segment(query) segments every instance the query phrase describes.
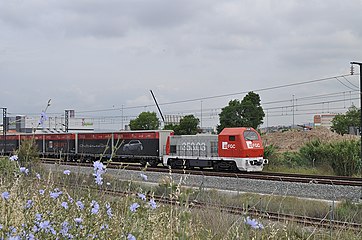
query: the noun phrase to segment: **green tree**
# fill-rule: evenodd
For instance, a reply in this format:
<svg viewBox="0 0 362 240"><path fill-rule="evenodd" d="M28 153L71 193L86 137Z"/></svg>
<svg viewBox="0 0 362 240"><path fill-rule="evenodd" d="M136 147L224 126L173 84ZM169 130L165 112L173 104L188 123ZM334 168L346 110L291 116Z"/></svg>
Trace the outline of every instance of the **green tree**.
<svg viewBox="0 0 362 240"><path fill-rule="evenodd" d="M339 114L333 118L332 123L331 130L336 132L342 135L349 133L349 127L359 127L360 123L360 109L357 109L355 106L351 106L346 113L347 114Z"/></svg>
<svg viewBox="0 0 362 240"><path fill-rule="evenodd" d="M143 112L139 114L139 116L135 119L130 121L130 126L131 130L154 130L158 129L159 125L159 120L155 112Z"/></svg>
<svg viewBox="0 0 362 240"><path fill-rule="evenodd" d="M165 125L164 129L167 130L174 130L175 134L178 135L192 135L197 134L198 130L199 119L197 118L193 115L188 115L186 116L185 116L181 119L179 124L169 124Z"/></svg>
<svg viewBox="0 0 362 240"><path fill-rule="evenodd" d="M230 101L228 106L224 107L219 115L220 119L220 124L216 127L219 133L226 127L252 127L257 129L259 125L263 123L263 119L265 115L260 103L260 96L254 92L250 92L243 98L242 102L236 99Z"/></svg>

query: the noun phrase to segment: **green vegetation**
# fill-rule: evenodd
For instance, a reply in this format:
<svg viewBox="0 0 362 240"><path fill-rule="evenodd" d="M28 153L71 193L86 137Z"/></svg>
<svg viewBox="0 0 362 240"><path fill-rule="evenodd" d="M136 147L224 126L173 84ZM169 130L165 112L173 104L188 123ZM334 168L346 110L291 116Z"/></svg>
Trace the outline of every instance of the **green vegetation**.
<svg viewBox="0 0 362 240"><path fill-rule="evenodd" d="M289 172L307 173L330 174L345 176L360 176L362 169L362 163L360 157L360 141L354 140L349 140L327 143L323 143L319 140L314 140L302 146L298 152L289 152L277 153L273 146L266 147L266 154L269 158L269 165L265 168L266 170L283 171L287 168Z"/></svg>
<svg viewBox="0 0 362 240"><path fill-rule="evenodd" d="M167 130L174 130L175 135L194 135L198 133L198 129L199 119L194 116L195 115L189 115L185 116L181 119L179 124L171 124L165 125L164 129Z"/></svg>
<svg viewBox="0 0 362 240"><path fill-rule="evenodd" d="M341 229L330 231L326 229L317 229L286 222L272 222L267 219L262 219L246 222L247 210L269 211L316 217L322 218L330 214L329 206L323 202L302 200L297 198L250 194L225 195L214 191L208 191L202 188L194 189L184 188L181 183L188 178L174 183L171 172L161 180L158 186L148 186L143 184L147 171L140 174L139 178L128 181L120 181L105 173L103 164L97 162L93 167L98 170L89 169L89 174L81 174L74 170L57 170L53 172L39 171L20 172L15 170L16 175L1 176L0 196L0 239L7 239L11 237L25 239L67 239L71 238L78 239L331 239L359 239L361 233ZM335 219L362 222L362 206L346 202L335 207ZM233 215L211 207L205 210L193 208L193 201L224 205L242 207L246 210L244 215ZM0 162L2 167L1 171L13 170L19 162L3 158ZM170 205L161 203L154 199L153 195L161 195L173 199L175 204ZM123 196L107 195L106 189L129 192ZM13 163L8 166L7 161ZM12 178L16 178L15 185Z"/></svg>
<svg viewBox="0 0 362 240"><path fill-rule="evenodd" d="M139 114L139 116L135 119L131 120L129 125L132 131L133 130L154 130L158 129L159 125L159 120L155 112L143 112Z"/></svg>
<svg viewBox="0 0 362 240"><path fill-rule="evenodd" d="M259 125L263 123L263 118L265 115L260 103L260 96L254 92L250 92L240 101L236 99L230 101L228 106L224 107L219 115L220 119L220 124L216 127L219 134L224 128L229 127L252 127L255 129L257 129Z"/></svg>
<svg viewBox="0 0 362 240"><path fill-rule="evenodd" d="M334 117L332 121L332 125L331 130L336 132L342 135L349 133L349 127L354 127L356 128L360 126L360 115L361 117L360 111L362 110L355 108L357 107L354 106L350 107L346 113L347 114L340 114Z"/></svg>

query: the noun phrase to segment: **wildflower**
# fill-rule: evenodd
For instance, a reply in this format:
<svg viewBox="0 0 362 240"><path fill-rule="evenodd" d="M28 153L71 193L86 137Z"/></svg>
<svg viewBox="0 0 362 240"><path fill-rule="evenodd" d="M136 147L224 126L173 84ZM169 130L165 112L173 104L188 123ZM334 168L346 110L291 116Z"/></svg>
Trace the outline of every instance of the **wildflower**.
<svg viewBox="0 0 362 240"><path fill-rule="evenodd" d="M248 217L247 216L246 220L244 220L246 224L250 225L252 228L257 229L263 229L264 227L263 225L256 220L255 219L251 219Z"/></svg>
<svg viewBox="0 0 362 240"><path fill-rule="evenodd" d="M96 176L95 181L97 185L102 185L103 183L103 177L102 179L101 174L97 173L95 173L95 178Z"/></svg>
<svg viewBox="0 0 362 240"><path fill-rule="evenodd" d="M145 181L149 180L148 179L147 175L141 173L140 175L143 180Z"/></svg>
<svg viewBox="0 0 362 240"><path fill-rule="evenodd" d="M33 201L31 200L27 200L27 202L25 206L26 209L28 209L32 207L33 205Z"/></svg>
<svg viewBox="0 0 362 240"><path fill-rule="evenodd" d="M92 206L91 213L93 214L97 214L99 210L99 204L94 200L92 200L91 205Z"/></svg>
<svg viewBox="0 0 362 240"><path fill-rule="evenodd" d="M146 196L144 194L140 193L138 193L138 197L144 201L146 201Z"/></svg>
<svg viewBox="0 0 362 240"><path fill-rule="evenodd" d="M70 235L68 232L70 228L69 225L70 224L66 221L65 220L62 224L62 229L59 231L62 236L67 237L69 237L68 239L70 239Z"/></svg>
<svg viewBox="0 0 362 240"><path fill-rule="evenodd" d="M112 184L109 182L107 182L106 185L109 186Z"/></svg>
<svg viewBox="0 0 362 240"><path fill-rule="evenodd" d="M61 205L64 209L68 209L68 203L66 202L62 202Z"/></svg>
<svg viewBox="0 0 362 240"><path fill-rule="evenodd" d="M64 170L63 174L64 173L66 175L70 175L70 172L72 171L68 170Z"/></svg>
<svg viewBox="0 0 362 240"><path fill-rule="evenodd" d="M103 164L103 163L98 160L99 161L94 162L93 167L94 165L94 170L95 172L99 171L103 173L104 172L104 168L105 168Z"/></svg>
<svg viewBox="0 0 362 240"><path fill-rule="evenodd" d="M10 193L6 191L2 193L1 196L4 200L8 200L10 196Z"/></svg>
<svg viewBox="0 0 362 240"><path fill-rule="evenodd" d="M0 225L0 230L4 229L3 228L3 225L1 223Z"/></svg>
<svg viewBox="0 0 362 240"><path fill-rule="evenodd" d="M50 197L54 199L58 198L62 193L62 191L58 191L60 190L56 188L54 192L50 192Z"/></svg>
<svg viewBox="0 0 362 240"><path fill-rule="evenodd" d="M44 127L43 124L44 126L44 121L48 120L48 116L46 115L45 111L42 111L40 115L40 120L39 118L38 124L42 126L43 127Z"/></svg>
<svg viewBox="0 0 362 240"><path fill-rule="evenodd" d="M39 227L40 229L45 231L47 234L49 231L54 235L56 235L56 231L54 229L51 225L50 221L47 220L39 223Z"/></svg>
<svg viewBox="0 0 362 240"><path fill-rule="evenodd" d="M39 229L35 224L32 229L33 232L36 233L40 230Z"/></svg>
<svg viewBox="0 0 362 240"><path fill-rule="evenodd" d="M40 189L39 192L40 195L44 195L45 191L46 190Z"/></svg>
<svg viewBox="0 0 362 240"><path fill-rule="evenodd" d="M82 223L83 219L82 221L82 218L78 217L80 218L74 218L74 221L78 224Z"/></svg>
<svg viewBox="0 0 362 240"><path fill-rule="evenodd" d="M100 230L109 229L109 225L107 224L102 224L100 228Z"/></svg>
<svg viewBox="0 0 362 240"><path fill-rule="evenodd" d="M39 173L36 173L37 180L38 178L40 181L41 177Z"/></svg>
<svg viewBox="0 0 362 240"><path fill-rule="evenodd" d="M10 159L8 160L13 161L17 161L18 160L18 156L16 155L14 155L8 158Z"/></svg>
<svg viewBox="0 0 362 240"><path fill-rule="evenodd" d="M38 213L35 215L36 220L39 221L42 219L42 214Z"/></svg>
<svg viewBox="0 0 362 240"><path fill-rule="evenodd" d="M156 201L155 203L154 199L152 199L149 201L149 204L153 210L154 209L157 207Z"/></svg>
<svg viewBox="0 0 362 240"><path fill-rule="evenodd" d="M135 212L137 209L138 208L141 206L137 203L133 203L130 207L131 212Z"/></svg>
<svg viewBox="0 0 362 240"><path fill-rule="evenodd" d="M46 220L47 221L40 222L39 226L41 230L42 229L46 229L49 228L50 224L50 221Z"/></svg>
<svg viewBox="0 0 362 240"><path fill-rule="evenodd" d="M20 167L20 172L22 173L26 173L24 174L28 175L29 171L28 169L24 167Z"/></svg>
<svg viewBox="0 0 362 240"><path fill-rule="evenodd" d="M107 211L106 212L109 218L113 218L111 217L113 216L111 207L109 203L106 203L106 207Z"/></svg>
<svg viewBox="0 0 362 240"><path fill-rule="evenodd" d="M21 237L19 236L11 236L7 239L10 240L21 240Z"/></svg>
<svg viewBox="0 0 362 240"><path fill-rule="evenodd" d="M96 161L96 163L95 161L93 165L94 167L94 173L93 175L95 176L95 180L96 184L101 185L103 184L103 179L101 175L105 172L105 166L100 161Z"/></svg>
<svg viewBox="0 0 362 240"><path fill-rule="evenodd" d="M82 211L84 209L84 205L81 201L77 201L76 204Z"/></svg>
<svg viewBox="0 0 362 240"><path fill-rule="evenodd" d="M135 236L133 236L130 232L127 237L127 240L136 240Z"/></svg>

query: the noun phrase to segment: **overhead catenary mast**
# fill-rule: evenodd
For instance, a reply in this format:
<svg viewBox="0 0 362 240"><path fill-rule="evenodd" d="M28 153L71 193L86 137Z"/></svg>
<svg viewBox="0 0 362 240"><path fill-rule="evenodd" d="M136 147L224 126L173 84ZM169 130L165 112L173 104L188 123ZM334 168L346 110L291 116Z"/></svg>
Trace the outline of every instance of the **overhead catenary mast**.
<svg viewBox="0 0 362 240"><path fill-rule="evenodd" d="M165 122L165 120L160 108L156 99L154 95L152 90L150 90L152 96L154 100L160 114L163 121L164 124Z"/></svg>

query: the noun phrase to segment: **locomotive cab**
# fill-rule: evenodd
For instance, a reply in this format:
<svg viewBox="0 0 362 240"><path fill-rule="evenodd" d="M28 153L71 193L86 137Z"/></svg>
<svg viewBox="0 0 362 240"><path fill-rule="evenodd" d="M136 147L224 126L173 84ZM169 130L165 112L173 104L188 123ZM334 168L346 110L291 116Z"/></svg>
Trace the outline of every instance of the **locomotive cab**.
<svg viewBox="0 0 362 240"><path fill-rule="evenodd" d="M251 128L240 127L242 128L225 128L219 135L218 141L219 157L230 157L240 159L244 159L247 165L262 165L267 163L267 159L263 159L264 151L261 138L258 132Z"/></svg>

